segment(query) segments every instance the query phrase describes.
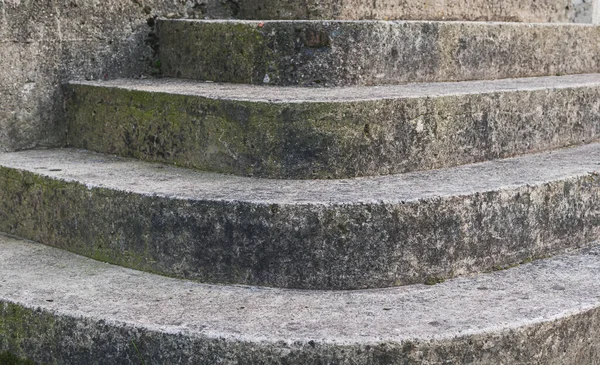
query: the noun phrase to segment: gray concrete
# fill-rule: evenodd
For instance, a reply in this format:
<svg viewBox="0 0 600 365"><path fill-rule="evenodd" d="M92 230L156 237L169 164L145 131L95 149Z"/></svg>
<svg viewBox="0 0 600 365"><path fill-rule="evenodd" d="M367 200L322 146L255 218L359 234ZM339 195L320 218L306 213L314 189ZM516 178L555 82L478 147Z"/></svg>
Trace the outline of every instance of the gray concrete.
<svg viewBox="0 0 600 365"><path fill-rule="evenodd" d="M120 90L153 92L158 93L201 97L210 99L273 103L279 104L312 103L334 103L372 101L392 99L402 99L431 98L477 94L506 93L522 91L550 91L574 88L592 88L600 83L600 74L588 74L508 79L434 83L415 83L399 85L359 86L328 88L307 88L266 86L205 82L182 79L164 78L134 79L123 79L100 81L71 81L66 86L80 86L103 87Z"/></svg>
<svg viewBox="0 0 600 365"><path fill-rule="evenodd" d="M45 363L74 364L161 364L369 364L562 364L590 364L600 362L600 343L597 334L600 329L600 251L599 247L524 265L505 271L454 280L433 286L416 285L409 287L379 290L318 292L204 285L142 273L95 261L41 245L0 236L0 352L7 351Z"/></svg>
<svg viewBox="0 0 600 365"><path fill-rule="evenodd" d="M600 3L600 1L596 0L571 0L571 4L567 5L565 8L568 14L568 21L578 23L585 23L598 24L598 18L596 12L597 7Z"/></svg>
<svg viewBox="0 0 600 365"><path fill-rule="evenodd" d="M64 144L65 128L62 105L63 101L60 85L70 79L97 79L138 76L155 72L154 53L157 41L150 21L153 17L170 15L202 19L206 16L227 17L231 14L228 6L219 0L164 1L160 0L65 0L56 1L0 0L0 86L0 151L51 145L55 146Z"/></svg>
<svg viewBox="0 0 600 365"><path fill-rule="evenodd" d="M215 21L161 20L158 24L158 34L161 41L159 51L162 72L165 76L225 82L280 85L325 86L397 84L401 83L476 80L600 72L600 27L591 25L455 22L316 21Z"/></svg>
<svg viewBox="0 0 600 365"><path fill-rule="evenodd" d="M158 72L152 49L156 44L153 27L148 26L147 21L154 16L193 18L228 18L232 16L258 16L265 18L276 15L270 11L280 6L299 6L300 1L289 1L288 4L273 2L259 14L257 9L263 5L257 0L180 0L172 1L150 0L88 0L54 1L0 0L0 57L4 62L0 70L0 151L5 151L42 146L59 146L64 144L65 125L63 120L61 83L74 79L82 80L138 76ZM480 10L489 15L532 21L585 21L585 12L574 10L587 7L575 4L565 13L565 0L511 1L511 6L495 6L470 7L474 17ZM370 15L360 3L355 4L356 12L351 14L335 1L318 1L323 11L310 5L310 14L324 17L337 16L342 18L352 16L362 18L379 16L383 19L392 15L404 16L406 9L418 9L408 4L388 9L390 2L379 1L381 13ZM421 8L416 12L426 19L443 18L445 10L461 15L466 7L444 6L435 1L431 7ZM347 13L331 13L342 9Z"/></svg>
<svg viewBox="0 0 600 365"><path fill-rule="evenodd" d="M126 80L71 83L68 87L67 112L69 146L154 161L161 161L198 169L247 176L278 178L342 178L391 174L453 166L578 144L599 138L600 127L600 74L570 76L366 87L326 88L304 88L204 83L172 79Z"/></svg>
<svg viewBox="0 0 600 365"><path fill-rule="evenodd" d="M65 126L63 118L61 83L74 79L84 80L149 75L158 71L153 48L157 45L153 27L148 26L148 20L154 16L184 18L228 18L232 16L256 16L261 3L256 0L183 0L170 1L150 0L88 0L54 1L0 0L0 57L5 63L0 69L0 152L40 146L62 146L65 140ZM582 5L571 6L565 16L564 0L528 1L511 2L513 7L496 6L470 7L474 15L481 9L487 14L531 21L586 21L582 11L574 11ZM325 11L310 7L314 16L371 17L359 3L355 14L329 13L335 9L350 9L332 1L318 1ZM424 8L418 11L427 19L444 17L443 8L455 12L456 6L442 6L436 2L430 11ZM397 14L405 14L400 8L387 9L390 3L378 1L381 5L381 20L398 10ZM272 16L271 10L282 4L272 2L270 7L263 7L261 18ZM299 1L290 1L287 6L300 5ZM414 8L408 2L404 9ZM514 15L510 9L516 9Z"/></svg>
<svg viewBox="0 0 600 365"><path fill-rule="evenodd" d="M103 260L139 269L210 282L242 283L295 288L348 289L411 284L504 267L571 248L584 246L597 239L600 229L597 207L600 203L600 143L577 148L453 168L383 177L325 181L306 180L288 181L255 179L198 172L162 165L72 150L27 151L0 155L0 230Z"/></svg>
<svg viewBox="0 0 600 365"><path fill-rule="evenodd" d="M490 21L535 22L568 22L587 23L591 22L592 6L595 0L504 0L500 1L494 0L375 0L239 0L233 9L235 17L249 19L320 19L324 20L339 19L353 19L448 20Z"/></svg>

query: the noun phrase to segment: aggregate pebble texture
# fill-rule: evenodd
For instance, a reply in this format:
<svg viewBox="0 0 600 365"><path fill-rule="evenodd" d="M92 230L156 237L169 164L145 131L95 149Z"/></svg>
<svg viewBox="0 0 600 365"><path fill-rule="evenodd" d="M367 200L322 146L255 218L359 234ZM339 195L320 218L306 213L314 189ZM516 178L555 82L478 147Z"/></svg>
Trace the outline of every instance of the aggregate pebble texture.
<svg viewBox="0 0 600 365"><path fill-rule="evenodd" d="M157 41L154 26L154 18L158 16L173 16L193 18L203 18L207 16L228 17L231 13L230 7L219 0L60 0L56 1L0 0L0 87L0 151L5 151L42 146L64 146L66 126L64 122L63 97L60 84L73 79L85 80L136 76L156 74L155 56Z"/></svg>
<svg viewBox="0 0 600 365"><path fill-rule="evenodd" d="M0 153L0 230L62 249L0 235L0 363L7 354L49 364L355 364L507 363L582 364L599 362L600 267L598 246L600 189L600 144L590 144L576 148L452 168L380 177L337 180L266 180L202 172L71 149ZM443 167L587 142L596 137L598 116L597 75L467 84L471 92L456 84L321 90L303 90L211 85L169 80L71 84L65 91L60 85L68 80L91 80L169 75L216 81L305 86L374 85L598 72L598 27L548 24L329 21L325 22L161 21L160 57L156 18L367 19L483 20L595 23L600 9L587 0L490 1L486 0L405 1L323 0L84 0L54 1L0 0L0 59L9 61L0 71L0 151L69 144L92 148L92 135L104 137L108 152L202 168L191 158L196 152L176 144L191 136L211 136L206 159L228 167L215 170L246 175L302 178L374 175ZM402 143L426 150L409 152L402 167L386 161L373 165L378 155L400 160L383 136L407 134ZM271 146L251 134L266 127L264 115L292 129L276 130L286 135ZM349 146L366 140L382 149L361 160ZM259 146L270 161L259 163L232 151ZM123 131L83 129L96 122L108 127L109 108ZM459 136L467 147L452 160L447 142ZM250 122L240 143L231 132L243 119ZM215 130L189 130L208 114ZM232 283L333 291L296 290L224 285ZM78 97L98 105L77 110L71 102ZM353 167L332 157L344 155L358 162ZM182 32L191 26L203 32L182 38ZM275 150L295 151L292 162ZM403 112L401 124L384 117ZM450 125L458 127L444 136L437 134ZM137 151L117 149L122 141ZM187 282L155 273L196 280ZM168 49L175 39L181 51ZM327 157L316 163L311 153Z"/></svg>
<svg viewBox="0 0 600 365"><path fill-rule="evenodd" d="M235 18L247 19L319 19L323 20L338 19L372 19L429 20L501 21L520 22L564 22L591 23L594 18L594 2L590 0L549 0L533 1L511 0L399 0L331 0L327 1L317 0L240 0L233 8Z"/></svg>
<svg viewBox="0 0 600 365"><path fill-rule="evenodd" d="M308 179L383 175L453 166L578 144L598 139L600 129L600 74L570 76L371 87L319 88L274 87L205 83L172 79L102 81L98 82L74 82L68 85L67 104L68 144L73 147L154 161L161 161L202 170L258 177Z"/></svg>
<svg viewBox="0 0 600 365"><path fill-rule="evenodd" d="M572 149L445 169L374 178L343 180L266 180L197 172L170 166L74 150L47 150L0 154L0 231L73 251L97 259L152 272L216 283L234 283L310 289L349 289L383 287L437 281L445 278L510 266L538 257L544 257L570 248L587 246L600 235L600 220L597 207L600 203L600 144L592 144Z"/></svg>
<svg viewBox="0 0 600 365"><path fill-rule="evenodd" d="M59 146L64 144L65 127L63 116L61 84L69 80L83 80L139 76L158 74L160 65L154 60L158 42L154 27L154 17L185 18L268 18L275 15L272 9L280 9L291 17L303 16L305 12L315 18L364 18L408 17L413 2L377 1L379 11L368 15L364 4L353 0L354 11L350 11L337 0L322 1L244 0L67 0L54 1L0 0L0 59L4 60L0 75L0 152L40 146ZM492 2L481 8L488 20L502 20L592 22L590 0L575 0L566 10L565 0L528 0L519 2L512 1L514 11ZM479 11L463 1L447 0L442 3L432 2L411 14L424 19L442 19L455 14L476 15Z"/></svg>
<svg viewBox="0 0 600 365"><path fill-rule="evenodd" d="M163 76L225 82L276 85L328 86L369 85L511 78L600 72L600 26L565 24L407 21L211 21L161 19L158 24L158 34L161 41L159 52Z"/></svg>
<svg viewBox="0 0 600 365"><path fill-rule="evenodd" d="M0 236L0 352L6 351L44 363L75 364L248 364L442 364L592 364L600 361L598 332L600 328L600 263L598 247L531 263L510 270L457 279L433 286L416 285L409 287L374 290L316 292L247 287L212 286L162 277L102 263L49 247Z"/></svg>

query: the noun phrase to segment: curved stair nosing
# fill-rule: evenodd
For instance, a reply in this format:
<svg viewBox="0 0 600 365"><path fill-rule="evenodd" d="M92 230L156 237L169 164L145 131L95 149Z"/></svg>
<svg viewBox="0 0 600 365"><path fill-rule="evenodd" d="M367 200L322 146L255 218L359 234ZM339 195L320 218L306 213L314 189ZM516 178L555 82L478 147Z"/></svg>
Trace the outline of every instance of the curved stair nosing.
<svg viewBox="0 0 600 365"><path fill-rule="evenodd" d="M291 181L254 179L206 173L75 150L45 150L0 154L0 231L64 248L95 258L143 270L205 281L314 289L347 289L401 285L509 266L595 241L600 231L597 207L600 203L600 143L575 148L446 169L382 177L345 180Z"/></svg>
<svg viewBox="0 0 600 365"><path fill-rule="evenodd" d="M596 363L600 357L597 333L599 329L600 263L597 247L499 272L454 280L431 287L420 285L379 290L319 292L205 285L142 273L77 256L57 249L0 236L0 353L6 351L44 363L125 364L143 362L191 364L302 364L322 362L365 364L411 364L449 362L481 364L498 363L534 363L557 364Z"/></svg>

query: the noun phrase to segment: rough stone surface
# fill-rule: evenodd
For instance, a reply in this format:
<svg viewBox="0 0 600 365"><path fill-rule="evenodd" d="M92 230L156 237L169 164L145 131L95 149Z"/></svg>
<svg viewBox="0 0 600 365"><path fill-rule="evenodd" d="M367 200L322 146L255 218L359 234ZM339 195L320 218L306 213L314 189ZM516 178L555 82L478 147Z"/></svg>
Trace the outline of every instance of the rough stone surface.
<svg viewBox="0 0 600 365"><path fill-rule="evenodd" d="M46 363L73 364L148 364L381 364L594 364L600 361L598 332L600 328L600 251L597 247L499 272L454 280L433 286L420 285L382 290L321 292L284 290L249 287L222 287L199 284L142 273L90 260L57 249L0 236L0 350Z"/></svg>
<svg viewBox="0 0 600 365"><path fill-rule="evenodd" d="M282 85L325 86L368 85L509 78L600 72L600 27L588 25L462 22L324 21L210 21L162 20L157 24L160 42L159 55L164 76L224 82Z"/></svg>
<svg viewBox="0 0 600 365"><path fill-rule="evenodd" d="M68 143L74 147L156 161L163 161L210 171L275 178L342 178L396 173L453 166L576 144L597 138L600 131L600 74L570 76L372 87L318 88L273 87L203 83L170 79L72 83L69 87L67 103Z"/></svg>
<svg viewBox="0 0 600 365"><path fill-rule="evenodd" d="M137 76L151 73L157 39L152 26L155 17L168 15L203 18L207 16L226 17L230 9L218 0L64 0L56 1L0 0L0 86L0 151L28 148L40 145L63 145L65 137L65 124L63 118L61 83L73 79L96 79Z"/></svg>
<svg viewBox="0 0 600 365"><path fill-rule="evenodd" d="M367 19L389 20L393 19L406 20L454 20L477 21L546 22L567 22L588 23L592 22L593 0L545 0L539 1L505 0L501 1L491 0L374 0L239 0L233 9L235 17L246 19L319 19L323 20L340 19L354 20Z"/></svg>
<svg viewBox="0 0 600 365"><path fill-rule="evenodd" d="M600 220L597 207L600 203L600 143L566 150L453 168L383 177L348 180L265 180L196 172L169 166L72 150L27 151L0 155L0 230L103 260L139 269L210 282L240 283L312 289L344 289L391 286L423 282L512 265L531 258L543 257L571 247L581 247L597 239L600 232Z"/></svg>
<svg viewBox="0 0 600 365"><path fill-rule="evenodd" d="M0 152L42 146L60 146L64 144L65 125L63 119L61 83L75 79L81 80L139 76L158 72L159 64L154 62L154 53L157 43L153 27L147 25L156 17L197 18L227 18L233 16L259 16L259 7L263 18L273 16L271 9L279 7L293 11L300 2L283 3L271 0L271 6L263 7L266 3L255 0L66 0L56 1L0 0L0 59L4 61L0 71ZM563 0L528 1L517 4L515 18L529 13L541 21L564 21ZM587 0L580 3L576 0L567 13L568 21L587 22L589 5ZM335 1L319 1L322 11L311 6L311 14L329 17L334 8L341 9ZM506 8L489 5L484 12L509 16ZM356 4L357 13L352 15L363 17L364 7ZM378 0L384 7L380 10L386 13L388 5ZM431 9L440 9L441 5L436 2ZM350 14L337 14L344 18ZM443 8L454 9L454 5Z"/></svg>
<svg viewBox="0 0 600 365"><path fill-rule="evenodd" d="M573 0L568 10L570 11L568 16L570 21L578 23L585 23L600 24L600 1L596 0Z"/></svg>
<svg viewBox="0 0 600 365"><path fill-rule="evenodd" d="M74 79L82 80L138 76L157 72L159 64L153 62L157 40L152 27L148 26L149 20L155 17L214 18L227 18L234 15L265 18L273 16L272 9L280 8L285 12L297 12L304 4L298 1L269 0L270 4L256 0L64 0L56 1L0 0L0 59L4 61L0 71L0 152L46 145L58 146L63 144L65 127L63 117L61 83ZM509 15L508 8L495 3L481 8L485 14L499 14L515 20L520 16L524 20L589 22L589 0L576 0L567 12L566 19L562 0L527 1L513 4L516 15ZM363 5L356 3L356 13L350 14L335 1L319 1L319 8L306 3L312 17L348 16L369 17ZM396 7L388 9L390 3L379 1L382 19L385 12L411 8L411 6L398 3ZM442 8L439 2L431 3L432 17ZM442 6L459 15L462 10L455 11L456 6ZM417 11L430 19L428 8ZM345 10L345 15L334 9Z"/></svg>

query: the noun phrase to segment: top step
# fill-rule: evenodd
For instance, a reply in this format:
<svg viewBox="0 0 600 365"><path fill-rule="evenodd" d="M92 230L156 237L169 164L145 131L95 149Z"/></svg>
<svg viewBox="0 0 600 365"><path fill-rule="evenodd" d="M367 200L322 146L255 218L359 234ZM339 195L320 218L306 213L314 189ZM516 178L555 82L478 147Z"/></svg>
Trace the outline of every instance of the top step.
<svg viewBox="0 0 600 365"><path fill-rule="evenodd" d="M371 19L386 20L390 19L413 20L453 20L531 22L561 22L592 23L594 1L586 0L434 0L406 0L402 1L392 0L282 0L253 0L235 2L232 8L234 17L242 19L282 19L293 20L300 19L323 20L329 19L352 20Z"/></svg>
<svg viewBox="0 0 600 365"><path fill-rule="evenodd" d="M334 86L399 84L417 82L483 80L600 72L600 27L590 25L408 21L225 21L163 20L158 23L161 69L164 76L220 82L258 84L314 86Z"/></svg>

